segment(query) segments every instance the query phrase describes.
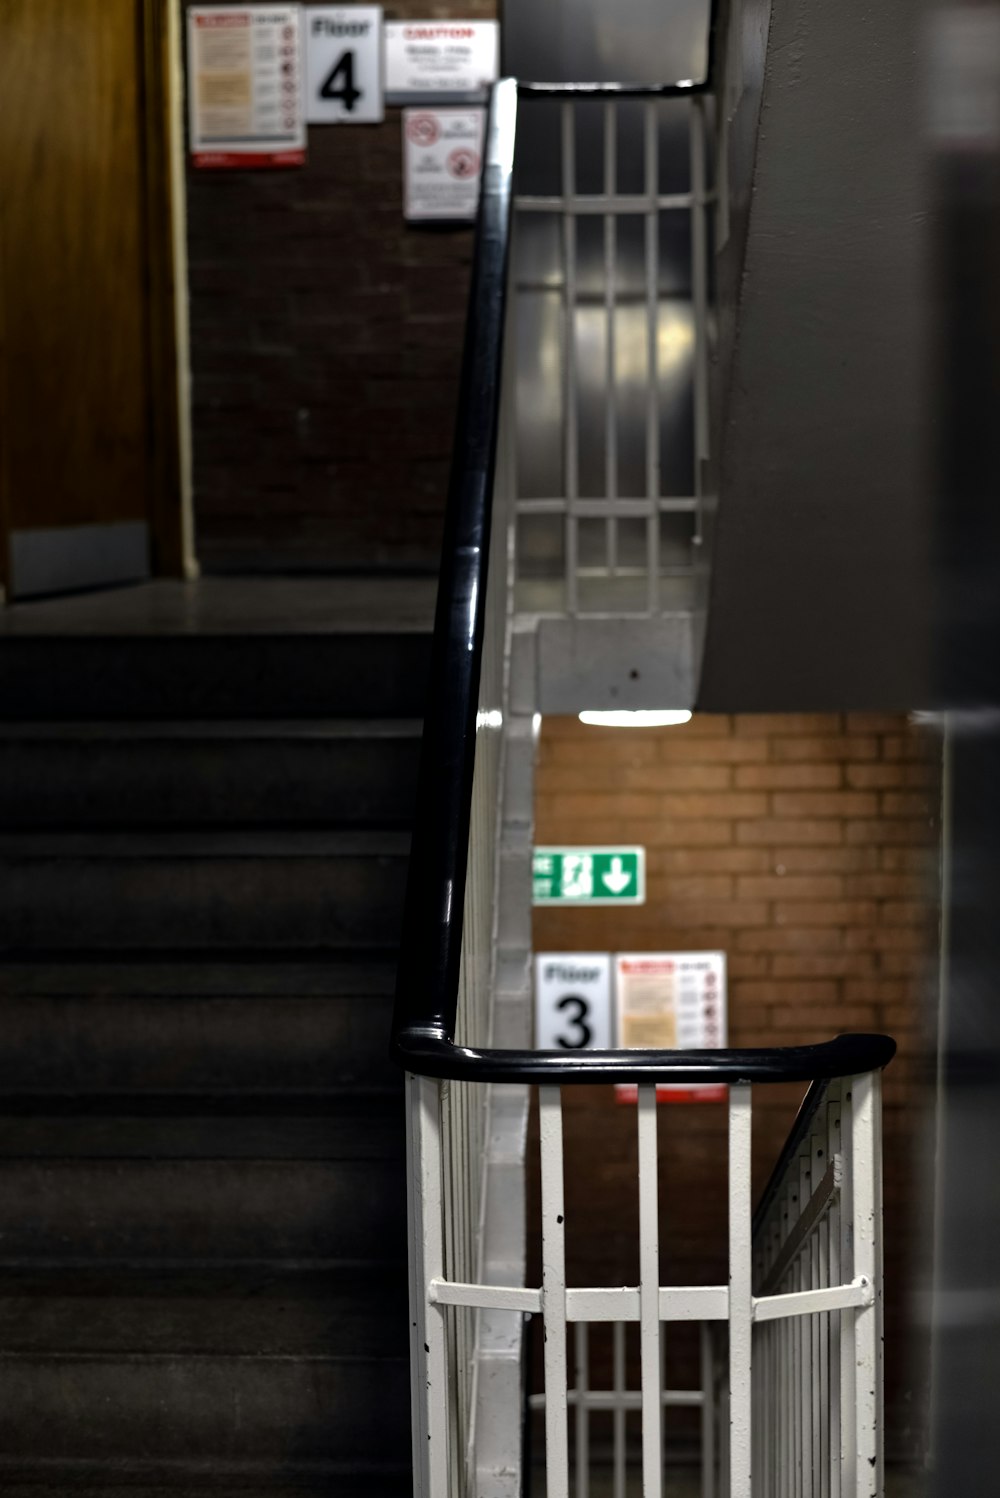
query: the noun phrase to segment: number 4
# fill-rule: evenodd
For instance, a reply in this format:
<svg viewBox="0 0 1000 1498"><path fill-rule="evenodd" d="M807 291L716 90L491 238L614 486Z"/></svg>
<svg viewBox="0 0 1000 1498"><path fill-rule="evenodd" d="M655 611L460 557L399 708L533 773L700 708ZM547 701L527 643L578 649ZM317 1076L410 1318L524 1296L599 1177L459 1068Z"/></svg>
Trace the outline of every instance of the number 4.
<svg viewBox="0 0 1000 1498"><path fill-rule="evenodd" d="M320 97L326 100L342 100L345 110L349 113L353 112L355 104L362 96L362 92L354 85L354 52L346 49L341 55L320 89Z"/></svg>

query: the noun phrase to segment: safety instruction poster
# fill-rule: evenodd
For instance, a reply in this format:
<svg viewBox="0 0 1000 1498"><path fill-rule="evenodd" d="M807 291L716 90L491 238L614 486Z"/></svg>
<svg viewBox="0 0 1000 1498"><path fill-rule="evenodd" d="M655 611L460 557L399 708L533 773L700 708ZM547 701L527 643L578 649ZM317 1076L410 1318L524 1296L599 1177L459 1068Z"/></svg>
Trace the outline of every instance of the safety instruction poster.
<svg viewBox="0 0 1000 1498"><path fill-rule="evenodd" d="M475 219L478 206L486 111L480 107L403 110L404 215L410 221L469 221Z"/></svg>
<svg viewBox="0 0 1000 1498"><path fill-rule="evenodd" d="M192 164L202 168L290 167L305 163L306 138L300 5L248 5L239 9L227 6L194 6L188 10L188 83Z"/></svg>
<svg viewBox="0 0 1000 1498"><path fill-rule="evenodd" d="M724 951L616 954L615 960L616 1040L620 1047L680 1050L720 1048L726 1046L726 960ZM668 1101L719 1101L727 1095L724 1084L658 1086L657 1093ZM618 1088L619 1099L630 1100L636 1096L635 1086Z"/></svg>

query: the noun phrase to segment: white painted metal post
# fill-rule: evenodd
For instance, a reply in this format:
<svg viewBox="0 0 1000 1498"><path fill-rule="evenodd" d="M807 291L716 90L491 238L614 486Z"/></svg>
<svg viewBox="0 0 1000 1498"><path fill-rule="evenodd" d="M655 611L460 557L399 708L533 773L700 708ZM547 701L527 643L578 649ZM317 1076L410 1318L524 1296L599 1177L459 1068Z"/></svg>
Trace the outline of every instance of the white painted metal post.
<svg viewBox="0 0 1000 1498"><path fill-rule="evenodd" d="M613 1498L626 1498L626 1427L625 1404L626 1378L626 1335L624 1322L615 1322L613 1328L613 1387L615 1398L613 1417Z"/></svg>
<svg viewBox="0 0 1000 1498"><path fill-rule="evenodd" d="M444 1275L444 1255L441 1140L440 1125L440 1083L430 1079L407 1076L407 1147L408 1215L410 1232L411 1342L411 1386L413 1393L414 1498L442 1498L449 1493L449 1395L444 1308L429 1301L428 1284Z"/></svg>
<svg viewBox="0 0 1000 1498"><path fill-rule="evenodd" d="M819 1316L815 1331L816 1364L814 1397L816 1414L815 1480L815 1498L829 1498L830 1432L829 1316ZM814 1128L812 1144L812 1183L814 1189L819 1185L831 1163L827 1148L828 1136L825 1110L821 1110ZM826 1289L831 1283L829 1272L829 1221L821 1220L815 1234L816 1285Z"/></svg>
<svg viewBox="0 0 1000 1498"><path fill-rule="evenodd" d="M609 207L604 216L603 230L604 236L605 381L605 496L610 506L618 497L618 427L616 331L617 295L617 218L612 206L617 186L617 101L609 100L604 105L604 191ZM605 521L606 539L606 558L611 578L616 575L618 564L618 530L616 517L610 513Z"/></svg>
<svg viewBox="0 0 1000 1498"><path fill-rule="evenodd" d="M812 1457L812 1385L813 1377L812 1354L812 1322L809 1316L798 1318L799 1369L798 1406L798 1418L800 1426L799 1455L799 1498L807 1498L811 1491ZM810 1153L807 1142L799 1153L799 1212L804 1214L810 1198ZM803 1290L815 1288L811 1275L811 1239L803 1244L798 1257L798 1285Z"/></svg>
<svg viewBox="0 0 1000 1498"><path fill-rule="evenodd" d="M694 489L697 500L694 537L697 544L702 540L704 523L702 465L709 455L708 306L708 258L706 212L706 125L703 100L696 98L691 101L690 132L692 293L695 340L694 355L694 400L695 404Z"/></svg>
<svg viewBox="0 0 1000 1498"><path fill-rule="evenodd" d="M701 1476L702 1498L715 1498L715 1431L714 1376L711 1324L703 1321L700 1327L700 1353L702 1402L700 1415L701 1435Z"/></svg>
<svg viewBox="0 0 1000 1498"><path fill-rule="evenodd" d="M659 1243L657 1153L657 1109L655 1084L643 1084L638 1087L639 1229L640 1235L640 1353L641 1373L643 1498L661 1498L663 1461L660 1353L661 1327L659 1307Z"/></svg>
<svg viewBox="0 0 1000 1498"><path fill-rule="evenodd" d="M729 1100L729 1463L730 1476L729 1498L751 1498L751 1319L752 1315L751 1182L751 1086L741 1083L730 1087Z"/></svg>
<svg viewBox="0 0 1000 1498"><path fill-rule="evenodd" d="M876 1149L878 1137L876 1121L880 1078L876 1072L854 1078L852 1108L853 1278L865 1277L875 1289L878 1281L878 1249L879 1235ZM878 1310L875 1298L870 1305L853 1310L854 1329L855 1393L856 1498L881 1498L884 1489L879 1459L880 1390L879 1385Z"/></svg>
<svg viewBox="0 0 1000 1498"><path fill-rule="evenodd" d="M856 1316L853 1310L842 1310L839 1314L840 1334L839 1338L840 1366L839 1370L840 1454L838 1498L854 1498L856 1490L857 1452L855 1441L856 1408L855 1403L855 1344ZM842 1085L839 1121L841 1149L845 1162L840 1203L839 1281L848 1282L854 1275L853 1232L853 1084L845 1080Z"/></svg>
<svg viewBox="0 0 1000 1498"><path fill-rule="evenodd" d="M577 1498L589 1498L589 1410L588 1401L589 1385L588 1368L589 1352L587 1323L580 1322L575 1325L575 1385L576 1395L575 1428L576 1492Z"/></svg>
<svg viewBox="0 0 1000 1498"><path fill-rule="evenodd" d="M649 613L654 614L659 610L660 588L660 418L660 396L658 371L659 297L659 116L656 101L648 100L644 108L645 193L645 246L647 355L645 488L649 509L647 517L647 597Z"/></svg>
<svg viewBox="0 0 1000 1498"><path fill-rule="evenodd" d="M561 104L563 274L564 278L564 392L563 433L564 489L566 500L566 612L573 617L578 611L578 523L576 509L578 494L578 395L576 338L577 292L577 233L573 200L576 190L575 141L575 106L570 100Z"/></svg>
<svg viewBox="0 0 1000 1498"><path fill-rule="evenodd" d="M569 1498L567 1383L565 1240L561 1095L558 1086L541 1086L539 1090L542 1236L542 1302L544 1334L546 1488L547 1498Z"/></svg>
<svg viewBox="0 0 1000 1498"><path fill-rule="evenodd" d="M828 1371L829 1393L829 1498L841 1498L841 1339L843 1312L838 1311L831 1314L829 1326L829 1352ZM827 1248L829 1283L835 1285L842 1282L841 1263L841 1199L835 1196L827 1220ZM845 1084L837 1082L836 1095L827 1106L827 1154L831 1163L841 1152L841 1098Z"/></svg>

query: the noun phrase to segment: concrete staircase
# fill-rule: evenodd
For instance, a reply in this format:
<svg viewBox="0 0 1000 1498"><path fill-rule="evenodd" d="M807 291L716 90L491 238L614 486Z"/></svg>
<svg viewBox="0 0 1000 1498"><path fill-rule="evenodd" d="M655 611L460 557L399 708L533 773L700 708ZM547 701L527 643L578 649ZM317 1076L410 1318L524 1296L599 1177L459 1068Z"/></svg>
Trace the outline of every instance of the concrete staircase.
<svg viewBox="0 0 1000 1498"><path fill-rule="evenodd" d="M386 1059L395 953L403 896L429 638L426 625L268 627L240 635L224 609L193 630L183 607L150 618L148 592L138 589L131 624L124 594L83 604L74 630L68 603L10 610L0 626L0 1380L0 1489L5 1495L202 1493L400 1495L410 1490L402 1080Z"/></svg>

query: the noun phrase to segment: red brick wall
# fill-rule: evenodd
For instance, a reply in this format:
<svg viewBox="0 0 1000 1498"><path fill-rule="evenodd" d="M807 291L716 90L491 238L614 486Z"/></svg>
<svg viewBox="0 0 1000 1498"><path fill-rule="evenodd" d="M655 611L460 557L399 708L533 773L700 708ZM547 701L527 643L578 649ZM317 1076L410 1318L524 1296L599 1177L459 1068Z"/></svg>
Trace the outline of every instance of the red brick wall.
<svg viewBox="0 0 1000 1498"><path fill-rule="evenodd" d="M383 125L310 127L308 166L288 171L188 172L195 502L198 553L204 567L363 567L375 564L437 567L472 246L472 228L408 228L402 219L401 111L390 109ZM396 0L385 19L413 16L492 18L495 0L454 0L433 4Z"/></svg>
<svg viewBox="0 0 1000 1498"><path fill-rule="evenodd" d="M647 902L643 907L535 910L535 950L724 949L729 957L729 1042L736 1046L816 1042L846 1030L881 1030L896 1037L900 1052L885 1076L887 1324L895 1449L915 1446L912 1411L919 1402L920 1361L910 1356L905 1315L913 1282L917 1155L923 1099L921 1080L937 938L939 747L900 715L851 714L700 716L681 728L627 731L586 728L570 717L543 721L536 787L536 840L540 843L638 843L647 846ZM635 1275L635 1111L615 1104L609 1089L589 1088L566 1092L567 1204L571 1283L620 1283ZM661 1108L664 1283L718 1282L725 1276L725 1110L711 1106ZM755 1092L754 1139L755 1190L763 1186L796 1109L803 1088L782 1087Z"/></svg>

